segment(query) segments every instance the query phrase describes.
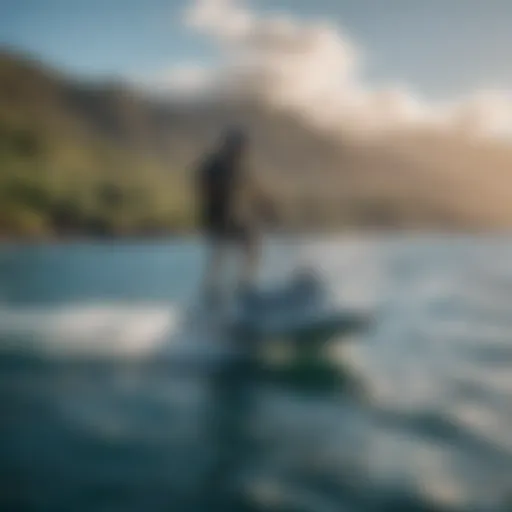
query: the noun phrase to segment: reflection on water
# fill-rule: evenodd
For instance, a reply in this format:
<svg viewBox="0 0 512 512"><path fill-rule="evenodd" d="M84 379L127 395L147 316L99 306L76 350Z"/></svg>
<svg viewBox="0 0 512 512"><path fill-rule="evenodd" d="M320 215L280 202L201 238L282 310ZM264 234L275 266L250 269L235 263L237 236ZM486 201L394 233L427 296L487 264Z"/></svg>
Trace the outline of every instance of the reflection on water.
<svg viewBox="0 0 512 512"><path fill-rule="evenodd" d="M305 247L307 257L316 264L340 302L372 308L375 317L371 329L348 340L332 340L323 351L263 365L251 359L225 364L204 356L208 345L195 346L179 331L177 317L193 293L194 279L187 286L185 274L193 275L200 263L200 250L193 244L137 248L81 246L10 250L2 253L0 279L4 301L0 313L0 400L2 416L0 423L0 509L44 511L234 510L319 511L470 510L509 511L512 501L512 372L509 366L512 359L512 242L497 240L386 240L318 241ZM269 268L282 268L283 246L271 250Z"/></svg>

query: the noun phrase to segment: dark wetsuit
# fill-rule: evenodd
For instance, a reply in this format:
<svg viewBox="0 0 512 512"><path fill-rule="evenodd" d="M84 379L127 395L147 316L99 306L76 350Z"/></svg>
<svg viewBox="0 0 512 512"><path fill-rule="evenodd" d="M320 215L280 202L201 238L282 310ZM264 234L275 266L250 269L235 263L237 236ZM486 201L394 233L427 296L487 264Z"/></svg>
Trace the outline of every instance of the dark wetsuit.
<svg viewBox="0 0 512 512"><path fill-rule="evenodd" d="M241 215L237 206L242 201L241 196L242 190L246 189L247 179L240 160L229 155L225 155L221 152L208 158L199 171L200 212L202 227L208 235L220 239L238 241L246 241L254 231L254 225L247 216Z"/></svg>
<svg viewBox="0 0 512 512"><path fill-rule="evenodd" d="M205 276L205 289L215 297L221 288L221 269L225 260L224 253L227 244L235 243L241 253L243 261L239 285L241 290L246 290L254 282L260 259L261 240L259 231L260 223L264 221L270 205L268 191L264 190L262 182L246 166L245 137L235 130L229 133L218 151L205 160L198 171L197 186L201 227L208 239L212 251L208 260Z"/></svg>

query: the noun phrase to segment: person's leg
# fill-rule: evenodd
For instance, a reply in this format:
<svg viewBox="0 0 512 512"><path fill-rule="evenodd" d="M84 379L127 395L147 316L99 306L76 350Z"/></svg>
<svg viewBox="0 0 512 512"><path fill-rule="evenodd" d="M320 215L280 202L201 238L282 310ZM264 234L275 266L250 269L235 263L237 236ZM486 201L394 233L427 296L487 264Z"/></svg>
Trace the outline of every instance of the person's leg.
<svg viewBox="0 0 512 512"><path fill-rule="evenodd" d="M208 250L207 261L205 271L203 290L207 302L212 303L217 302L221 295L223 260L225 257L225 241L221 236L213 235L211 234L208 239Z"/></svg>
<svg viewBox="0 0 512 512"><path fill-rule="evenodd" d="M261 253L261 243L260 236L256 229L248 227L241 228L240 241L242 256L242 261L238 287L242 292L251 290L257 280L257 276L260 263Z"/></svg>

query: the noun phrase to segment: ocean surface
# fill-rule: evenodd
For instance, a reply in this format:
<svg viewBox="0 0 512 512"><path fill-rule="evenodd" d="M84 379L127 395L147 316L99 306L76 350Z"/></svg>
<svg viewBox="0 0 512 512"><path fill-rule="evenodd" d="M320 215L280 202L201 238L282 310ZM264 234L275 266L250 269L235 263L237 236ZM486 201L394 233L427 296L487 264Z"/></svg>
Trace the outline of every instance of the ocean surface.
<svg viewBox="0 0 512 512"><path fill-rule="evenodd" d="M333 300L341 306L367 312L372 321L368 328L349 337L331 339L319 352L292 360L285 358L286 345L277 343L266 364L243 361L224 365L210 358L220 340L212 333L199 343L190 340L190 323L184 320L196 302L206 249L195 239L163 242L0 246L0 511L68 512L253 511L307 512L380 511L512 511L512 238L416 235L268 240L261 281L281 281L302 265L309 265L324 281Z"/></svg>

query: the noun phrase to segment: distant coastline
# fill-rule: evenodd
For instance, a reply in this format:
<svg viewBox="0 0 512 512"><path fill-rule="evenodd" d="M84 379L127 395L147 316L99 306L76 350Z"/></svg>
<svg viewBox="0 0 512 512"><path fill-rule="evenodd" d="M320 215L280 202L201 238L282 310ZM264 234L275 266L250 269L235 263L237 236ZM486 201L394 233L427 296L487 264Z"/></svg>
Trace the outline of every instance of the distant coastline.
<svg viewBox="0 0 512 512"><path fill-rule="evenodd" d="M344 232L348 230L398 231L505 232L512 227L512 145L475 143L462 139L428 136L368 143L345 138L334 140L313 131L291 115L257 105L179 104L147 98L123 84L90 84L70 78L29 57L0 48L0 240L160 239L194 233L196 225L191 170L232 118L244 120L254 138L254 165L267 177L278 203L277 224L281 231Z"/></svg>

